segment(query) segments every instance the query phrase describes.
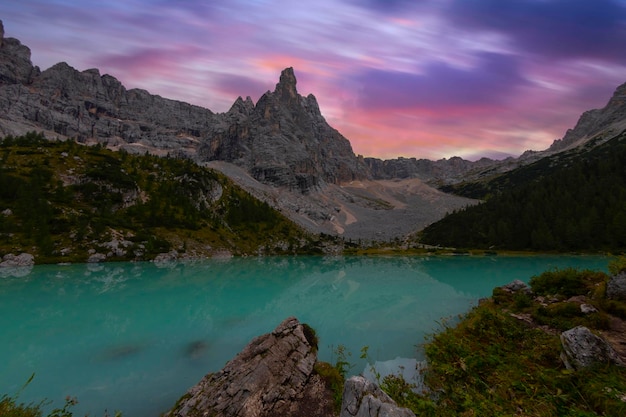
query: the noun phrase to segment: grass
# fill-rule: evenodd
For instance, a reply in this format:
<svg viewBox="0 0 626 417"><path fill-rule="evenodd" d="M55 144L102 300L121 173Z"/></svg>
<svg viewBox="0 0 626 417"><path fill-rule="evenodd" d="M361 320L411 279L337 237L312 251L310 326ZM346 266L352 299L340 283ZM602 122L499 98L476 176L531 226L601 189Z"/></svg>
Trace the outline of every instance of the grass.
<svg viewBox="0 0 626 417"><path fill-rule="evenodd" d="M38 403L23 403L18 400L21 393L30 383L34 378L34 373L31 376L18 392L14 396L4 395L0 398L0 417L42 417L44 412L44 407L52 403L44 399ZM64 406L56 408L49 412L45 417L73 417L72 409L78 402L77 398L69 396L65 398ZM123 415L119 412L115 412L113 417L120 417ZM104 417L109 417L109 413L105 411Z"/></svg>
<svg viewBox="0 0 626 417"><path fill-rule="evenodd" d="M626 368L607 364L576 371L566 370L559 357L561 349L558 331L547 332L538 326L547 325L554 329L563 330L575 325L582 324L592 329L606 327L609 314L602 306L609 305L618 310L619 302L605 300L603 288L609 276L598 272L567 269L548 271L530 280L533 295L508 293L495 288L493 297L472 309L454 327L444 324L440 332L431 336L424 346L429 365L425 375L425 381L431 392L423 396L414 393L411 386L398 376L387 377L380 385L400 405L411 409L419 416L578 416L626 416ZM566 301L569 296L584 296L586 301L598 307L598 313L582 315L578 304ZM512 317L511 313L524 314L534 319L534 326ZM554 302L545 307L532 298L539 295L553 298Z"/></svg>

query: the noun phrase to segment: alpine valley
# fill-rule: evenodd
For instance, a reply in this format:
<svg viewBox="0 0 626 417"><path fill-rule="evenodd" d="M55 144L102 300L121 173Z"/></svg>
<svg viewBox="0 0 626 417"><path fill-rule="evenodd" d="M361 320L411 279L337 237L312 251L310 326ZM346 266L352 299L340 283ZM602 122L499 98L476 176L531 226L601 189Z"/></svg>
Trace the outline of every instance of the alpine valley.
<svg viewBox="0 0 626 417"><path fill-rule="evenodd" d="M350 142L325 121L314 95L300 96L293 67L284 69L274 90L265 92L255 104L250 97L237 97L228 113L215 113L208 109L150 94L146 90L126 89L116 78L92 68L81 72L62 62L42 71L31 63L31 50L16 39L4 36L4 29L0 21L0 137L5 137L0 149L0 253L34 252L36 261L80 260L97 255L93 260L154 258L157 254L208 256L220 253L243 254L323 252L332 253L374 242L516 249L596 250L626 246L625 240L596 241L584 234L598 232L593 222L564 239L555 225L564 218L556 207L541 217L541 224L526 226L530 237L518 240L512 229L497 222L466 231L482 238L471 240L465 235L442 231L448 225L456 230L459 222L439 222L449 213L462 213L506 199L510 205L510 191L553 178L571 178L565 170L574 168L590 179L588 169L600 172L593 182L611 177L611 186L597 188L590 201L596 202L571 213L585 218L593 209L595 218L626 227L626 175L623 168L602 168L589 165L610 155L619 159L614 166L625 167L623 152L626 123L626 84L620 86L604 108L585 112L575 127L544 151L527 151L517 159L468 161L457 157L435 161L413 158L382 160L354 154ZM557 189L580 186L562 179L549 186ZM517 239L513 246L500 236L504 232ZM530 208L517 204L517 208L537 218ZM612 209L604 209L609 194Z"/></svg>

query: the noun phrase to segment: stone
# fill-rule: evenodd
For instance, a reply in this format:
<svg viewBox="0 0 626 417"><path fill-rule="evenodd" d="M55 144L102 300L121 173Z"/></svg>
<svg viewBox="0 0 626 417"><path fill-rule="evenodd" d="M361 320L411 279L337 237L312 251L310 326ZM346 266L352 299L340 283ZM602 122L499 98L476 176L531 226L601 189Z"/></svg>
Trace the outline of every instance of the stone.
<svg viewBox="0 0 626 417"><path fill-rule="evenodd" d="M607 284L606 293L607 298L617 300L626 301L626 272L623 271L616 275L612 276L609 280Z"/></svg>
<svg viewBox="0 0 626 417"><path fill-rule="evenodd" d="M567 369L579 369L589 367L598 364L603 364L610 363L623 366L624 364L611 345L606 342L603 338L594 334L587 328L583 326L578 326L574 328L561 333L560 338L563 350L561 358Z"/></svg>
<svg viewBox="0 0 626 417"><path fill-rule="evenodd" d="M21 253L20 255L8 254L1 258L0 267L0 278L5 278L12 277L21 278L29 275L33 268L34 264L34 256L27 253Z"/></svg>
<svg viewBox="0 0 626 417"><path fill-rule="evenodd" d="M34 266L34 255L26 253L22 253L18 255L10 254L5 255L0 263L0 267L4 268L23 267Z"/></svg>
<svg viewBox="0 0 626 417"><path fill-rule="evenodd" d="M580 309L583 314L589 314L597 312L598 310L592 305L584 303L583 303L581 304L580 305Z"/></svg>
<svg viewBox="0 0 626 417"><path fill-rule="evenodd" d="M318 375L314 373L313 367L317 359L317 350L316 341L309 327L300 323L296 318L290 317L277 326L273 332L255 338L220 371L208 374L196 385L189 390L165 416L172 417L195 416L199 415L255 417L274 416L333 416L332 406L333 402L332 394Z"/></svg>
<svg viewBox="0 0 626 417"><path fill-rule="evenodd" d="M376 384L361 376L353 376L346 381L343 392L341 411L340 417L415 417L415 415L411 410L400 407Z"/></svg>
<svg viewBox="0 0 626 417"><path fill-rule="evenodd" d="M105 261L107 257L105 254L99 253L94 253L90 255L87 260L88 263L97 263Z"/></svg>
<svg viewBox="0 0 626 417"><path fill-rule="evenodd" d="M521 292L530 293L531 291L530 287L527 284L520 280L514 280L512 282L501 287L504 290L511 293Z"/></svg>

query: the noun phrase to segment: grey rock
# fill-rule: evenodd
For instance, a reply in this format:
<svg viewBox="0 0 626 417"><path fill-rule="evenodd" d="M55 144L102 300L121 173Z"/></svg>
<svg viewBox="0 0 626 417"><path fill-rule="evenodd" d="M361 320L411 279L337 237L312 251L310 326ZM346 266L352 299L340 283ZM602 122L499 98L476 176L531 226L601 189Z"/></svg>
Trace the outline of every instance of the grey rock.
<svg viewBox="0 0 626 417"><path fill-rule="evenodd" d="M374 383L361 376L355 376L348 379L344 386L341 411L340 417L415 417L415 415L411 410L400 407L384 392Z"/></svg>
<svg viewBox="0 0 626 417"><path fill-rule="evenodd" d="M609 139L623 131L626 126L626 120L623 118L626 113L626 83L617 87L607 104L601 109L595 109L584 112L580 117L576 125L573 129L569 129L561 140L556 140L551 146L549 150L554 151L558 151L565 150L572 147L579 146L584 142L594 140L599 143Z"/></svg>
<svg viewBox="0 0 626 417"><path fill-rule="evenodd" d="M94 253L90 255L87 260L88 263L96 263L103 262L108 257L104 254L100 253Z"/></svg>
<svg viewBox="0 0 626 417"><path fill-rule="evenodd" d="M492 169L503 164L503 161L498 161L487 158L482 158L476 161L471 161L465 160L459 157L446 158L435 161L425 159L407 158L400 157L396 159L384 160L369 157L364 159L364 162L368 167L374 179L418 178L433 185L437 185L455 183L467 179L468 173L473 173L477 175L481 172L487 170Z"/></svg>
<svg viewBox="0 0 626 417"><path fill-rule="evenodd" d="M175 417L204 415L219 416L253 416L257 417L270 416L332 416L332 396L319 376L313 374L313 367L317 358L316 348L307 337L307 329L295 318L291 317L282 322L274 331L254 339L220 371L207 375L184 395L166 416Z"/></svg>
<svg viewBox="0 0 626 417"><path fill-rule="evenodd" d="M580 309L583 314L590 314L598 311L594 306L589 304L584 303L580 305Z"/></svg>
<svg viewBox="0 0 626 417"><path fill-rule="evenodd" d="M153 260L154 263L159 267L166 267L173 263L175 263L178 259L179 254L176 250L172 250L172 251L164 253L157 254Z"/></svg>
<svg viewBox="0 0 626 417"><path fill-rule="evenodd" d="M611 345L607 343L604 339L594 334L587 328L583 326L579 326L561 333L560 338L563 350L561 358L565 365L569 369L579 369L584 368L601 363L611 363L619 365L624 365L620 358Z"/></svg>
<svg viewBox="0 0 626 417"><path fill-rule="evenodd" d="M501 287L505 291L514 293L522 291L520 292L530 293L531 291L530 287L527 284L520 280L514 280L514 281Z"/></svg>
<svg viewBox="0 0 626 417"><path fill-rule="evenodd" d="M0 277L3 278L12 277L21 278L29 275L33 268L34 264L34 256L27 253L21 253L20 255L8 254L4 255L1 259L0 266Z"/></svg>
<svg viewBox="0 0 626 417"><path fill-rule="evenodd" d="M32 254L24 253L18 254L20 255L8 254L4 255L0 263L0 267L4 268L23 267L34 266L34 257Z"/></svg>
<svg viewBox="0 0 626 417"><path fill-rule="evenodd" d="M298 94L296 87L297 81L292 67L282 71L279 82L273 92L268 91L254 105L249 97L244 101L240 96L227 113L217 116L215 125L211 128L210 139L202 142L198 150L198 159L205 162L217 160L230 162L244 168L258 181L304 193L323 187L325 183L335 184L369 177L367 167L354 155L349 141L327 123L321 114L316 98L312 94L305 97Z"/></svg>
<svg viewBox="0 0 626 417"><path fill-rule="evenodd" d="M606 293L607 298L611 299L618 300L626 301L626 272L622 272L618 274L613 276L609 280L607 284Z"/></svg>

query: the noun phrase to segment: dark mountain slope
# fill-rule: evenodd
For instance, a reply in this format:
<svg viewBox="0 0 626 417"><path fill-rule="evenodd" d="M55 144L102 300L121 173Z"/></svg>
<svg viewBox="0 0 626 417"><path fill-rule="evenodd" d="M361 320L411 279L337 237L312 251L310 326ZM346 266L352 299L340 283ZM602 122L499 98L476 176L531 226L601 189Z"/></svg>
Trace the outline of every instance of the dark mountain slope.
<svg viewBox="0 0 626 417"><path fill-rule="evenodd" d="M581 152L554 160L545 159L500 179L498 192L482 204L456 212L422 230L421 241L425 243L464 248L489 248L523 250L626 250L626 133L622 133L585 153Z"/></svg>

